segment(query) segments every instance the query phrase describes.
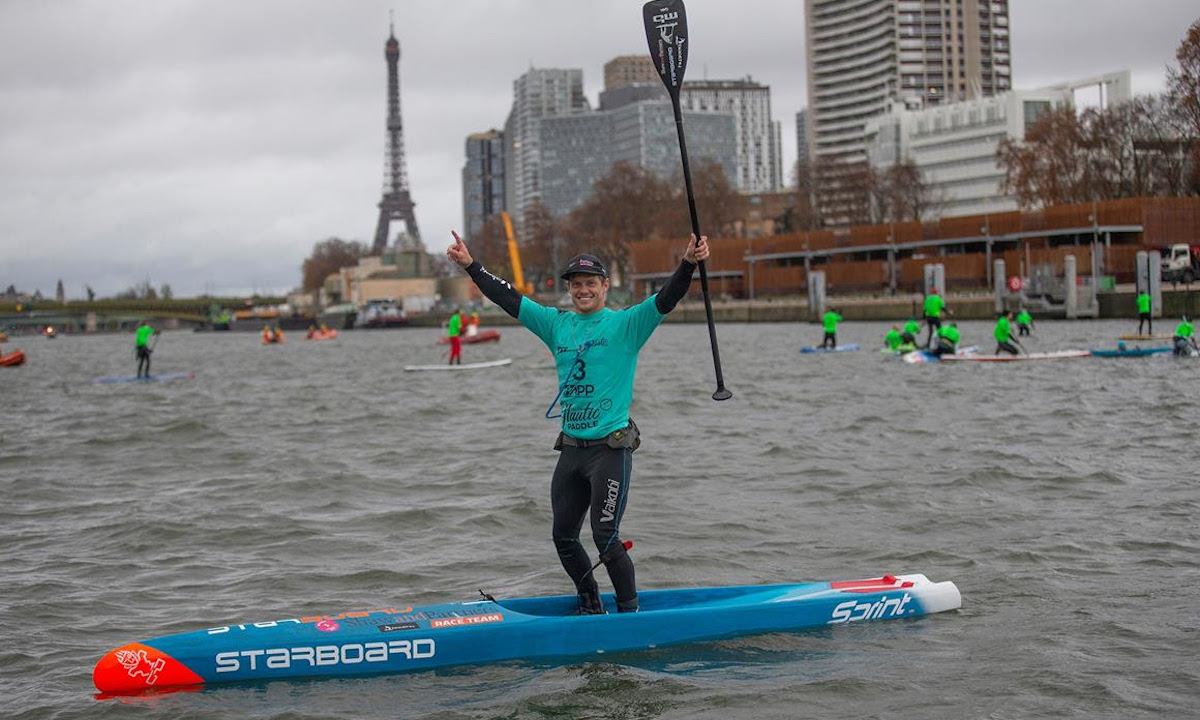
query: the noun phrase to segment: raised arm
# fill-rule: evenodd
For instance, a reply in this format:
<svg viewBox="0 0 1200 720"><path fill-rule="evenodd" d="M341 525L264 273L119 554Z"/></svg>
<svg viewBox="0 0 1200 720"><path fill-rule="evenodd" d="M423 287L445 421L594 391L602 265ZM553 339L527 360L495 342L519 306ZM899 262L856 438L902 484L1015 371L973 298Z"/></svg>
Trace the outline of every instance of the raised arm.
<svg viewBox="0 0 1200 720"><path fill-rule="evenodd" d="M710 252L707 242L707 236L702 236L697 240L696 236L692 235L683 259L675 272L655 298L655 305L659 312L664 315L668 314L686 294L698 262L706 260L709 256Z"/></svg>
<svg viewBox="0 0 1200 720"><path fill-rule="evenodd" d="M466 271L484 295L498 305L513 318L518 318L521 304L522 295L508 282L486 271L479 262L473 260L468 249L457 232L451 230L454 241L447 249L447 257Z"/></svg>

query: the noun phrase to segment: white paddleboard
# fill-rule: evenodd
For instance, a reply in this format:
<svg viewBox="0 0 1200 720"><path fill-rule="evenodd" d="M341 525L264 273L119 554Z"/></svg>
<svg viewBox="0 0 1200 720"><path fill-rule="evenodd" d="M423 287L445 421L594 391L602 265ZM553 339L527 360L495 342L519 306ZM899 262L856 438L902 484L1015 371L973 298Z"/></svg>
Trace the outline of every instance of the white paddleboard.
<svg viewBox="0 0 1200 720"><path fill-rule="evenodd" d="M458 371L491 368L499 367L508 365L513 362L511 358L483 362L460 364L418 365L411 365L403 367L404 371Z"/></svg>
<svg viewBox="0 0 1200 720"><path fill-rule="evenodd" d="M949 361L998 362L1045 360L1089 357L1091 353L1087 350L1062 350L1064 351L1047 352L1017 355L993 355L977 354L950 356L942 356L941 361Z"/></svg>

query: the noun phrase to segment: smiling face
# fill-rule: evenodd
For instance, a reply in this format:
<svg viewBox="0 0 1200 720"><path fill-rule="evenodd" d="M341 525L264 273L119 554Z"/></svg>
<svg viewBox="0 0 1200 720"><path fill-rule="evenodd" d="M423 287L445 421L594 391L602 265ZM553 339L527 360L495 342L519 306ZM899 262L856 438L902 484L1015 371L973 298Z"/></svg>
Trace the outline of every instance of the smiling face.
<svg viewBox="0 0 1200 720"><path fill-rule="evenodd" d="M576 273L568 278L568 290L575 308L580 314L589 314L597 311L605 307L607 293L610 286L608 278L593 274Z"/></svg>

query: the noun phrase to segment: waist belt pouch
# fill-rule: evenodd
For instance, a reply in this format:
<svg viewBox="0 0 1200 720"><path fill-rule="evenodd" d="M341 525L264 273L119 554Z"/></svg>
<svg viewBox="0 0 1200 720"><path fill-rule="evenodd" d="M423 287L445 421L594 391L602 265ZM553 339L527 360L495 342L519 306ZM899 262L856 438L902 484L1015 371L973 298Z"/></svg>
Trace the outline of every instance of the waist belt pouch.
<svg viewBox="0 0 1200 720"><path fill-rule="evenodd" d="M630 419L629 423L625 428L614 431L604 438L607 446L613 449L628 449L632 452L636 450L640 445L640 431L632 419Z"/></svg>

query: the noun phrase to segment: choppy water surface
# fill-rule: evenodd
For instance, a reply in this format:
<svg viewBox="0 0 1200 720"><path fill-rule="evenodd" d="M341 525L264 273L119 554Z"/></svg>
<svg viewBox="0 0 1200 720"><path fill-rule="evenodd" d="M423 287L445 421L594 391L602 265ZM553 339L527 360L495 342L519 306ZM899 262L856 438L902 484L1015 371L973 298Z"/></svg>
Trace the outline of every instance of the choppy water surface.
<svg viewBox="0 0 1200 720"><path fill-rule="evenodd" d="M1195 716L1200 692L1200 529L1195 450L1199 362L1161 357L994 365L911 366L874 352L802 357L798 345L819 342L820 329L809 325L725 325L717 328L732 402L715 403L706 329L664 325L642 352L633 412L644 434L625 523L643 588L849 578L914 571L959 584L964 610L925 618L692 646L563 666L514 664L368 679L278 682L122 701L93 700L89 672L102 653L127 641L217 625L389 605L465 600L482 588L501 597L569 591L548 537L553 425L541 417L556 387L539 342L520 328L505 328L500 344L466 348L467 360L513 357L513 366L477 373L403 373L404 364L439 362L435 330L345 333L337 341L261 346L255 334L166 333L153 357L156 372L195 370L194 381L97 387L92 377L134 372L131 336L20 338L30 363L0 370L0 545L4 571L0 591L0 716L22 718L126 717L157 718L696 718L1110 718ZM1129 322L1042 323L1030 349L1112 347ZM875 347L883 324L844 324L840 340ZM963 341L985 343L991 325L966 323Z"/></svg>

